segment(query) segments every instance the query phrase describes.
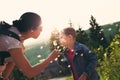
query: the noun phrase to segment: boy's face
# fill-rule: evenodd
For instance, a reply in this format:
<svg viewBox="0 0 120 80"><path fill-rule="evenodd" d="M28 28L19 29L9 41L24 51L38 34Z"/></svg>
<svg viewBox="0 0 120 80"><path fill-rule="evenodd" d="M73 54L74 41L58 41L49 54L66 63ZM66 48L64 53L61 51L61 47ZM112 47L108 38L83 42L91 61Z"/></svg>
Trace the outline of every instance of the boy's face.
<svg viewBox="0 0 120 80"><path fill-rule="evenodd" d="M68 46L70 40L69 35L66 35L62 32L61 32L59 37L60 43L62 46Z"/></svg>

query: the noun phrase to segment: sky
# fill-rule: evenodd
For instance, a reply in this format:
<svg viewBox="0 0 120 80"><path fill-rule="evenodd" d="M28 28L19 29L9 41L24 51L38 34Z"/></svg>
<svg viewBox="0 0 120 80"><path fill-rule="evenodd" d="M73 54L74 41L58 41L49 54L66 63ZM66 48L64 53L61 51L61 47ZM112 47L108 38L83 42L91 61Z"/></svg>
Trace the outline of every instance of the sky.
<svg viewBox="0 0 120 80"><path fill-rule="evenodd" d="M26 12L34 12L40 15L42 18L43 31L39 37L39 38L35 40L31 39L27 40L25 43L25 44L34 43L38 41L41 41L47 39L51 33L52 29L53 30L56 26L58 30L60 30L65 27L67 27L69 22L71 21L75 27L75 29L76 29L80 28L78 26L85 30L89 28L90 27L89 23L90 17L92 14L96 19L98 23L98 24L102 25L115 22L118 21L120 21L120 9L119 11L120 5L120 0L0 0L0 21L4 21L3 20L11 24L12 24L12 21L15 20L19 19L22 14Z"/></svg>

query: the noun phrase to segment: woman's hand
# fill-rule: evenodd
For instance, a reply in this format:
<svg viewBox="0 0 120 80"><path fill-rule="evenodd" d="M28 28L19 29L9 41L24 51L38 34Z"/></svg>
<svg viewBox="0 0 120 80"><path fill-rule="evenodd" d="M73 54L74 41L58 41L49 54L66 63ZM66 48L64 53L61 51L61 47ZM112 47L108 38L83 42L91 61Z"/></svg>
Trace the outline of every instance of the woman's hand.
<svg viewBox="0 0 120 80"><path fill-rule="evenodd" d="M79 78L78 80L87 80L87 74L85 73L83 73Z"/></svg>

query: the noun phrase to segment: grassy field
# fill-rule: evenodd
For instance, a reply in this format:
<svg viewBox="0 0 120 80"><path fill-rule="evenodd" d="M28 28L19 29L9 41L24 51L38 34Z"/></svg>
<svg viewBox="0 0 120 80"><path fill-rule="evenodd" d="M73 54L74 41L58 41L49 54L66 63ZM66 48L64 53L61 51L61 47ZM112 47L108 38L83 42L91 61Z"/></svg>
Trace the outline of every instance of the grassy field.
<svg viewBox="0 0 120 80"><path fill-rule="evenodd" d="M25 54L28 59L29 59L31 64L33 65L37 64L40 60L45 59L50 53L50 48L49 43L46 43L42 42L40 43L29 46L28 45L25 53Z"/></svg>

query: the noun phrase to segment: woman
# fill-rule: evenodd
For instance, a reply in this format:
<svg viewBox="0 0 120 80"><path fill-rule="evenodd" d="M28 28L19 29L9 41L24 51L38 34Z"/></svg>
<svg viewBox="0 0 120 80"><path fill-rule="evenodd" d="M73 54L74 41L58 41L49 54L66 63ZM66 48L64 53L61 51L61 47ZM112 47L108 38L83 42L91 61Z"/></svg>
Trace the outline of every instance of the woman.
<svg viewBox="0 0 120 80"><path fill-rule="evenodd" d="M2 78L0 79L4 80L8 80L8 78L14 67L16 65L23 74L30 78L33 77L39 73L44 69L46 68L44 67L47 67L50 62L51 61L55 59L59 54L59 52L55 50L52 53L47 59L46 57L46 60L39 64L32 67L29 62L26 58L23 53L25 48L23 44L24 41L29 38L33 38L36 39L40 34L42 30L42 28L41 23L42 25L41 17L37 14L32 12L28 12L26 13L25 13L21 16L19 20L17 20L13 21L13 26L12 24L10 28L9 28L2 30L1 29L0 40L0 53L2 56L0 56L1 61L0 64L0 71ZM9 25L5 23L2 24L5 25L10 26L10 25ZM7 53L7 57L4 56L4 59L3 56L4 55L6 55ZM6 26L2 26L4 27ZM3 34L2 32L3 31Z"/></svg>

